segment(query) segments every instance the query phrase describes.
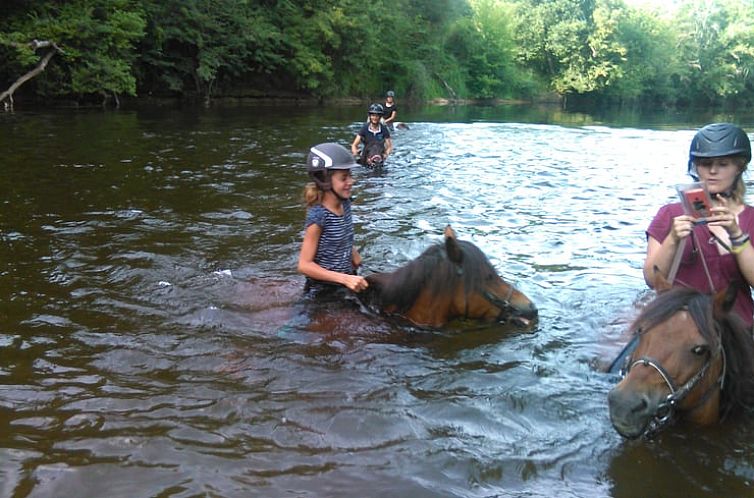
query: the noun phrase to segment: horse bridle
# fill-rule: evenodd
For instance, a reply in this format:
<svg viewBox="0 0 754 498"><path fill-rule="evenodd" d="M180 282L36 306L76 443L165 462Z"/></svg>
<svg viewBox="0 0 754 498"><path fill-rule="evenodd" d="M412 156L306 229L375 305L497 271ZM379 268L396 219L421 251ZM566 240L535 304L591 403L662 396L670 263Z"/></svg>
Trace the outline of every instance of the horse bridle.
<svg viewBox="0 0 754 498"><path fill-rule="evenodd" d="M650 436L659 431L672 421L678 406L707 374L713 360L719 353L722 357L722 367L719 379L707 389L696 406L692 407L689 411L701 406L713 392L713 389L717 384L722 391L727 363L724 349L720 343L715 352L708 351L705 362L696 374L695 374L679 388L661 363L649 356L643 356L634 361L630 355L626 359L625 366L621 370L621 378L625 378L634 366L639 365L651 367L660 375L670 392L662 403L658 404L652 418L644 432L644 436ZM636 334L641 335L641 330Z"/></svg>
<svg viewBox="0 0 754 498"><path fill-rule="evenodd" d="M503 321L504 315L507 311L514 309L514 307L511 303L510 300L512 297L514 290L514 286L509 284L509 290L508 294L505 298L501 298L493 294L487 290L484 290L482 293L483 297L491 304L499 308L500 312L495 320L499 322Z"/></svg>

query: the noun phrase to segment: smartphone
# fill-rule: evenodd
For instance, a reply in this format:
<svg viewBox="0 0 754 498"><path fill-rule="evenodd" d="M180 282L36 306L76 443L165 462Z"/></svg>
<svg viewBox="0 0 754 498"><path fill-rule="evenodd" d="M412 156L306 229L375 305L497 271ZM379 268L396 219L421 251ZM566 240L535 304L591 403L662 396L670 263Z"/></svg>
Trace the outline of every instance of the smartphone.
<svg viewBox="0 0 754 498"><path fill-rule="evenodd" d="M708 193L702 188L696 188L687 190L683 192L686 201L684 204L690 209L690 215L696 218L705 218L711 215L711 204Z"/></svg>

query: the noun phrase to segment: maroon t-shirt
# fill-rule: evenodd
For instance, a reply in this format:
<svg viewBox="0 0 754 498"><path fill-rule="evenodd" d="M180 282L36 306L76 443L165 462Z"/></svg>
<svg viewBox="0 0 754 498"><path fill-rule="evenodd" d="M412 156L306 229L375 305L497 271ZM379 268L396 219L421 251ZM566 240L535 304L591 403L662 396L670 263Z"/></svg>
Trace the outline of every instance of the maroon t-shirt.
<svg viewBox="0 0 754 498"><path fill-rule="evenodd" d="M742 285L736 298L734 309L750 328L754 322L754 301L752 301L751 289L738 267L734 254L726 253L721 255L713 237L706 225L696 225L693 230L696 237L689 237L686 243L682 259L673 285L683 285L707 293L711 293L709 281L700 257L705 259L713 285L717 291L724 289L733 281L740 281ZM683 207L679 202L661 207L647 230L647 235L662 243L670 232L673 218L684 214ZM754 208L747 205L738 217L738 223L743 232L754 235Z"/></svg>

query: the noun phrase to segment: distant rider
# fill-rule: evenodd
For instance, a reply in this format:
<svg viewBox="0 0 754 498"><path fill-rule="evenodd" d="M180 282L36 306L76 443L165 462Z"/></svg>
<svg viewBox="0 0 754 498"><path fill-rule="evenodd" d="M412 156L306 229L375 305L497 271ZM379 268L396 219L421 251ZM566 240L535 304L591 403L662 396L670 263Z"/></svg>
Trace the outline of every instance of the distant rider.
<svg viewBox="0 0 754 498"><path fill-rule="evenodd" d="M386 94L386 101L382 108L384 108L383 115L383 123L388 127L391 132L394 131L394 125L397 115L397 106L394 100L395 95L394 91L390 90Z"/></svg>
<svg viewBox="0 0 754 498"><path fill-rule="evenodd" d="M388 127L380 122L384 110L381 104L371 104L368 109L368 122L364 124L355 137L351 145L352 155L360 157L359 162L364 165L369 166L378 166L387 159L392 152L392 141ZM359 149L359 144L364 144L360 152Z"/></svg>

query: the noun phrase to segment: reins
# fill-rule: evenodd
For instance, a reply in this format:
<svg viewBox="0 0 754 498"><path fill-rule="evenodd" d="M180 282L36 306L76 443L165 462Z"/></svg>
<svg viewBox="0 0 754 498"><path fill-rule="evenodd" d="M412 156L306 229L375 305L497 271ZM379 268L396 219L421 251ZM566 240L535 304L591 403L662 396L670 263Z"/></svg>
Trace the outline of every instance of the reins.
<svg viewBox="0 0 754 498"><path fill-rule="evenodd" d="M667 279L667 280L671 286L676 278L688 238L684 238L680 243L676 249ZM716 291L703 250L695 231L692 230L691 237L693 238L692 243L696 246L706 275L711 293L717 292ZM730 249L720 238L711 231L709 232L715 240L724 248L730 252Z"/></svg>

